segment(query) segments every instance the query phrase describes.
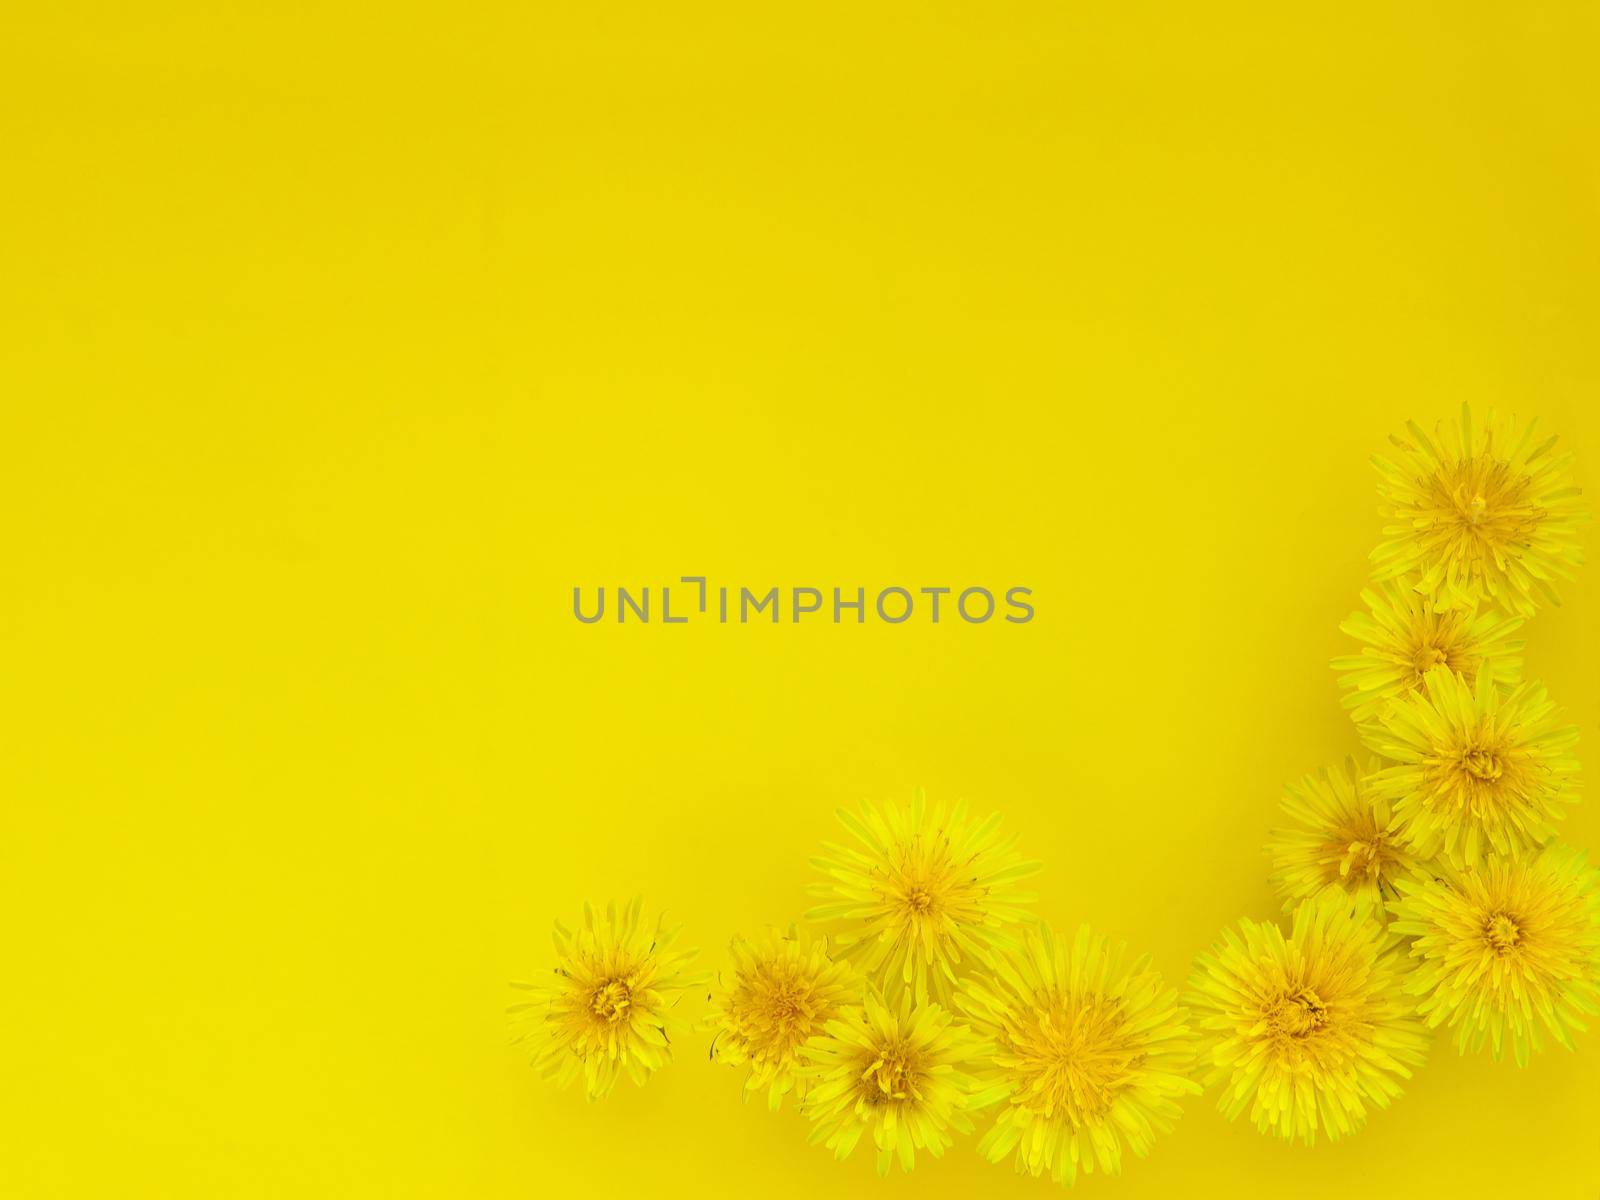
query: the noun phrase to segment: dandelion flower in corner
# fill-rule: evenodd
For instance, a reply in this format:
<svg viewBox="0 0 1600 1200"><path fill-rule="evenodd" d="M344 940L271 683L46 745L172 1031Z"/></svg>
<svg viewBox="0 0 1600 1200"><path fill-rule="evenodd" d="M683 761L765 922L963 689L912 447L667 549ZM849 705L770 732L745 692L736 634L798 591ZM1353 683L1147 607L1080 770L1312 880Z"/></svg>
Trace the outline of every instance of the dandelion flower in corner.
<svg viewBox="0 0 1600 1200"><path fill-rule="evenodd" d="M970 1111L992 1101L972 1074L989 1054L989 1047L938 1004L914 1001L910 990L902 990L897 1007L888 1007L874 989L868 988L863 1002L828 1023L824 1035L805 1044L807 1091L801 1110L814 1123L810 1142L825 1144L841 1160L848 1156L865 1133L871 1132L880 1176L897 1157L903 1171L912 1170L917 1149L939 1157L953 1142L953 1132L971 1133Z"/></svg>
<svg viewBox="0 0 1600 1200"><path fill-rule="evenodd" d="M805 1079L800 1072L800 1050L848 1005L859 1002L863 984L849 965L829 958L826 943L791 927L785 934L772 930L752 942L737 936L731 944L733 970L724 974L710 996L712 1009L702 1028L714 1033L711 1058L731 1066L750 1065L745 1085L746 1096L766 1087L771 1109L780 1107L783 1096L792 1090L803 1100Z"/></svg>
<svg viewBox="0 0 1600 1200"><path fill-rule="evenodd" d="M1463 405L1459 422L1440 422L1432 439L1414 422L1408 424L1409 438L1390 438L1400 453L1398 462L1375 456L1383 515L1392 522L1384 528L1385 539L1372 553L1377 580L1416 576L1416 588L1438 608L1470 607L1482 596L1510 612L1531 616L1540 600L1557 601L1554 581L1571 578L1582 558L1576 530L1586 514L1569 473L1570 456L1554 452L1555 437L1537 438L1534 421L1522 426L1489 412L1485 421L1475 424L1469 405Z"/></svg>
<svg viewBox="0 0 1600 1200"><path fill-rule="evenodd" d="M1553 824L1576 794L1577 761L1572 752L1578 730L1561 722L1542 685L1531 681L1503 695L1486 669L1471 683L1442 666L1427 673L1423 690L1391 705L1378 723L1362 726L1361 735L1369 748L1395 763L1374 773L1367 783L1374 796L1391 803L1400 830L1409 848L1424 859L1441 855L1457 865L1473 865L1488 853L1509 854L1541 845L1553 835Z"/></svg>
<svg viewBox="0 0 1600 1200"><path fill-rule="evenodd" d="M1523 623L1522 617L1506 616L1488 607L1467 607L1439 612L1406 581L1389 581L1360 593L1368 612L1353 613L1339 628L1361 644L1361 653L1333 658L1331 666L1340 673L1339 684L1346 693L1342 702L1359 724L1381 715L1388 703L1418 690L1428 670L1442 665L1471 679L1485 666L1492 668L1497 683L1508 688L1519 682L1523 641L1509 638Z"/></svg>
<svg viewBox="0 0 1600 1200"><path fill-rule="evenodd" d="M1197 962L1190 1002L1199 1028L1209 1033L1210 1082L1224 1084L1218 1107L1231 1121L1248 1107L1254 1125L1264 1133L1312 1144L1319 1130L1332 1141L1364 1126L1370 1107L1385 1108L1401 1091L1401 1084L1424 1059L1429 1037L1403 990L1404 968L1396 938L1386 932L1368 906L1335 892L1300 903L1287 938L1278 926L1245 919Z"/></svg>
<svg viewBox="0 0 1600 1200"><path fill-rule="evenodd" d="M1294 825L1272 831L1267 848L1273 863L1272 883L1284 900L1285 911L1291 911L1300 901L1331 890L1365 898L1381 916L1387 903L1396 897L1395 881L1413 870L1416 862L1393 831L1390 806L1367 787L1354 761L1347 759L1342 769L1322 770L1285 789L1282 808Z"/></svg>
<svg viewBox="0 0 1600 1200"><path fill-rule="evenodd" d="M997 1163L1014 1151L1017 1173L1050 1174L1059 1183L1072 1185L1079 1170L1119 1173L1124 1141L1136 1156L1145 1157L1157 1135L1166 1132L1180 1113L1177 1097L1201 1090L1190 1077L1197 1050L1176 997L1144 959L1127 963L1125 947L1080 928L1070 945L1056 941L1048 927L1029 932L1023 952L998 956L991 975L966 980L956 1000L977 1033L994 1042L993 1067L983 1078L1005 1095L1006 1105L977 1146L980 1154Z"/></svg>
<svg viewBox="0 0 1600 1200"><path fill-rule="evenodd" d="M1583 1016L1600 1012L1600 875L1579 850L1553 842L1541 851L1491 860L1474 870L1445 872L1445 878L1404 882L1396 911L1395 931L1415 938L1410 954L1419 961L1409 979L1407 990L1421 997L1419 1009L1431 1028L1444 1024L1455 1031L1456 1046L1463 1053L1478 1052L1487 1040L1497 1060L1508 1041L1516 1061L1526 1066L1530 1052L1543 1050L1541 1027L1563 1046L1571 1048L1570 1032L1585 1030Z"/></svg>
<svg viewBox="0 0 1600 1200"><path fill-rule="evenodd" d="M512 1042L530 1046L532 1066L564 1087L582 1075L588 1100L604 1099L624 1072L639 1085L670 1058L669 1032L678 1027L671 1011L686 990L703 982L704 976L686 974L684 968L697 952L671 949L678 931L641 921L641 901L635 898L619 916L615 904L608 904L601 918L585 903L582 927L574 934L558 921L553 935L558 962L548 983L512 983L513 987L530 992L531 998L508 1009L517 1028Z"/></svg>
<svg viewBox="0 0 1600 1200"><path fill-rule="evenodd" d="M1040 864L1019 861L1013 849L1014 838L1000 838L998 813L978 822L969 820L964 801L947 814L941 805L930 812L919 788L909 806L862 804L859 815L840 808L838 818L859 844L855 846L825 844L826 854L811 861L830 879L811 888L812 894L833 900L806 913L810 921L843 922L834 939L846 956L892 999L902 985L911 987L919 1000L930 996L948 1007L959 972L975 961L983 963L994 949L1016 945L1006 929L1030 917L1023 907L1035 897L1016 888L1018 881L1035 872Z"/></svg>

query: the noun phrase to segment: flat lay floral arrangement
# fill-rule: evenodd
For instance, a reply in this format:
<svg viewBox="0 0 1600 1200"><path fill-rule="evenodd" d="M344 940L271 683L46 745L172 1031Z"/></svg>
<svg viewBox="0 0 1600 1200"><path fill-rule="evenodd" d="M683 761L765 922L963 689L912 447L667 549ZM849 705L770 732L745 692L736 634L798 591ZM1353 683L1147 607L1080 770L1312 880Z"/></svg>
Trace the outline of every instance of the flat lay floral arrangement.
<svg viewBox="0 0 1600 1200"><path fill-rule="evenodd" d="M842 1159L870 1140L880 1173L943 1154L969 1133L983 1158L1070 1185L1080 1171L1120 1172L1126 1150L1141 1158L1180 1115L1182 1098L1212 1088L1221 1111L1275 1137L1308 1143L1350 1135L1399 1097L1439 1031L1460 1051L1526 1062L1554 1042L1568 1048L1600 1006L1600 872L1557 834L1564 808L1577 799L1576 731L1538 681L1522 677L1522 629L1581 563L1577 529L1587 517L1555 439L1517 421L1463 411L1430 434L1412 423L1377 464L1384 526L1363 608L1341 626L1354 648L1332 664L1370 760L1324 768L1285 788L1282 825L1267 838L1272 881L1285 903L1282 921L1241 920L1198 957L1186 990L1168 985L1143 957L1085 927L1059 933L1031 914L1025 882L1041 865L1021 858L998 817L914 798L838 812L842 836L815 857L817 905L793 926L735 936L696 1033L775 1110L789 1096L809 1122L812 1141ZM511 1008L514 1035L540 1071L602 1100L624 1074L642 1086L686 1035L677 1002L709 983L660 917L647 919L638 899L556 927L554 967Z"/></svg>

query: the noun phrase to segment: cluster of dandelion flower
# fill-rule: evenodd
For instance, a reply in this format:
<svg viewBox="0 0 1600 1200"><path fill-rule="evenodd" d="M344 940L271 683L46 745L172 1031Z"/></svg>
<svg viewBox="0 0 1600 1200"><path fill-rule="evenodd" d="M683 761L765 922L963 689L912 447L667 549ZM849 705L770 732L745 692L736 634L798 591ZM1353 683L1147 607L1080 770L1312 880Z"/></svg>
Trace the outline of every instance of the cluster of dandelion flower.
<svg viewBox="0 0 1600 1200"><path fill-rule="evenodd" d="M1488 1046L1497 1059L1508 1042L1518 1064L1543 1047L1540 1029L1565 1046L1600 994L1600 878L1582 853L1557 841L1555 824L1577 796L1576 729L1563 721L1541 682L1521 679L1520 642L1505 640L1543 601L1558 602L1555 586L1581 565L1576 529L1587 516L1555 441L1491 414L1481 424L1464 405L1459 423L1427 436L1412 425L1399 463L1378 459L1389 536L1372 554L1378 573L1442 621L1456 613L1455 636L1430 665L1420 644L1392 643L1394 653L1412 652L1419 671L1400 682L1381 707L1356 714L1364 743L1384 761L1366 780L1375 801L1393 806L1393 830L1417 861L1397 879L1392 929L1410 941L1407 989L1430 1028L1447 1024L1463 1054Z"/></svg>
<svg viewBox="0 0 1600 1200"><path fill-rule="evenodd" d="M827 844L813 863L821 875L807 929L795 925L731 939L729 967L713 982L700 1031L711 1035L711 1060L744 1071L745 1097L763 1093L774 1111L790 1096L811 1128L810 1139L842 1160L870 1140L879 1172L913 1169L919 1153L936 1158L987 1122L975 1148L992 1163L1012 1157L1017 1171L1070 1184L1080 1172L1119 1173L1126 1150L1141 1158L1180 1115L1179 1098L1195 1090L1196 1045L1183 1007L1147 961L1084 927L1064 941L1028 910L1034 897L1019 886L1039 865L1020 858L996 815L976 820L964 805L930 807L919 790L908 803L869 803L837 813L850 844ZM698 982L660 924L647 936L637 900L619 918L613 906L600 919L587 907L579 935L557 926L555 982L535 987L533 1000L513 1007L519 1039L531 1045L535 1065L564 1082L583 1077L589 1099L601 1099L624 1072L640 1084L668 1058L677 1000Z"/></svg>
<svg viewBox="0 0 1600 1200"><path fill-rule="evenodd" d="M1386 526L1364 608L1340 625L1359 648L1332 661L1369 762L1321 770L1284 789L1284 818L1266 846L1289 926L1243 918L1196 961L1186 997L1166 987L1148 961L1084 927L1065 940L1032 915L1022 883L1039 865L1020 859L997 814L975 820L965 805L869 804L837 813L849 840L824 845L809 924L732 939L729 966L708 993L712 1060L745 1071L745 1096L762 1093L775 1111L792 1095L816 1142L842 1160L870 1135L880 1174L944 1152L986 1123L975 1147L984 1158L1070 1186L1080 1172L1118 1173L1126 1150L1141 1158L1180 1115L1180 1097L1212 1084L1230 1121L1246 1113L1262 1133L1307 1143L1350 1136L1395 1098L1426 1056L1432 1029L1446 1026L1462 1053L1488 1048L1525 1064L1547 1036L1563 1046L1600 1008L1600 874L1581 852L1555 841L1555 824L1576 796L1575 734L1538 681L1523 680L1521 626L1580 563L1575 530L1584 514L1553 441L1492 414L1479 424L1465 408L1458 424L1394 439L1399 460L1377 459ZM554 978L512 1011L537 1068L600 1099L624 1073L640 1084L670 1057L677 1001L701 982L663 924L642 922L639 901L599 917L587 906L577 935L557 924Z"/></svg>
<svg viewBox="0 0 1600 1200"><path fill-rule="evenodd" d="M1001 837L998 816L973 820L964 804L930 809L919 791L908 805L870 803L838 815L853 844L829 844L813 863L825 879L812 889L824 902L807 916L832 929L835 946L864 976L864 998L806 1047L810 1084L802 1109L813 1123L813 1137L844 1158L870 1130L882 1173L895 1161L910 1170L919 1149L939 1158L957 1133L973 1132L982 1113L997 1111L976 1149L993 1163L1013 1155L1017 1171L1071 1184L1079 1171L1119 1172L1124 1145L1141 1157L1180 1114L1176 1098L1193 1089L1194 1047L1183 1010L1145 959L1129 963L1125 949L1081 927L1072 942L1062 942L1025 908L1034 897L1017 886L1039 866L1018 859L1012 839Z"/></svg>
<svg viewBox="0 0 1600 1200"><path fill-rule="evenodd" d="M1339 1137L1361 1126L1371 1108L1385 1106L1424 1055L1427 1031L1448 1024L1461 1051L1510 1044L1519 1063L1541 1046L1540 1029L1564 1045L1600 996L1600 882L1581 854L1555 843L1555 823L1576 796L1575 728L1564 722L1540 682L1523 680L1521 626L1581 562L1575 532L1584 512L1553 442L1492 413L1481 423L1464 407L1459 421L1394 439L1399 459L1376 458L1386 526L1363 607L1339 626L1359 647L1331 662L1358 733L1373 759L1318 772L1284 789L1285 824L1270 835L1271 878L1292 918L1292 932L1246 920L1198 963L1191 1002L1209 1042L1213 1081L1223 1083L1220 1107L1231 1118L1249 1109L1258 1128L1285 1138Z"/></svg>

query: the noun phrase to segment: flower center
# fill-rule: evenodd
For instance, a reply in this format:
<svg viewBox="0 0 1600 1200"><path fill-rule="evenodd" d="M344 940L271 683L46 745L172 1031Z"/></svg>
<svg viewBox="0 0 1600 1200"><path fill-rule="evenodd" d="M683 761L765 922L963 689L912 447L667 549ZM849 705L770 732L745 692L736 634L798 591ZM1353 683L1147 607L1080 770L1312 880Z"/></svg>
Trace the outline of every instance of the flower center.
<svg viewBox="0 0 1600 1200"><path fill-rule="evenodd" d="M592 997L591 1008L595 1015L613 1024L623 1020L631 1003L631 993L627 984L620 980L612 980L597 988Z"/></svg>
<svg viewBox="0 0 1600 1200"><path fill-rule="evenodd" d="M1303 987L1281 998L1268 1018L1269 1025L1277 1032L1292 1038L1304 1038L1323 1026L1327 1020L1326 1008L1317 993L1309 987Z"/></svg>
<svg viewBox="0 0 1600 1200"><path fill-rule="evenodd" d="M809 997L799 986L792 984L783 984L765 998L764 1014L774 1037L780 1040L787 1040L797 1030L809 1029L814 1013Z"/></svg>
<svg viewBox="0 0 1600 1200"><path fill-rule="evenodd" d="M1491 917L1484 927L1484 937L1497 955L1505 955L1517 945L1521 938L1520 928L1512 917L1502 912Z"/></svg>
<svg viewBox="0 0 1600 1200"><path fill-rule="evenodd" d="M1350 842L1340 863L1340 877L1345 878L1354 875L1375 875L1379 873L1383 850L1383 834L1376 834L1369 840L1359 840Z"/></svg>
<svg viewBox="0 0 1600 1200"><path fill-rule="evenodd" d="M1462 758L1462 764L1467 773L1480 780L1487 781L1499 780L1503 771L1503 765L1499 757L1492 750L1477 748L1466 751Z"/></svg>
<svg viewBox="0 0 1600 1200"><path fill-rule="evenodd" d="M1433 518L1429 534L1442 535L1451 554L1461 556L1481 566L1492 549L1510 546L1538 524L1541 514L1529 498L1530 478L1526 471L1521 471L1490 453L1485 453L1441 465L1423 484Z"/></svg>
<svg viewBox="0 0 1600 1200"><path fill-rule="evenodd" d="M1416 650L1413 656L1413 668L1418 676L1425 676L1430 669L1436 666L1448 663L1448 654L1443 648L1433 645L1423 645Z"/></svg>
<svg viewBox="0 0 1600 1200"><path fill-rule="evenodd" d="M906 903L911 910L918 914L926 914L934 905L934 900L931 894L923 887L915 886L906 895Z"/></svg>
<svg viewBox="0 0 1600 1200"><path fill-rule="evenodd" d="M1042 990L1035 993L1032 1018L1005 1030L1000 1041L1001 1060L1020 1084L1013 1102L1048 1118L1059 1112L1072 1124L1084 1124L1107 1115L1144 1060L1140 1029L1130 1029L1122 1002L1104 997L1075 995Z"/></svg>
<svg viewBox="0 0 1600 1200"><path fill-rule="evenodd" d="M905 1099L909 1093L914 1066L909 1056L897 1047L889 1047L880 1051L878 1057L866 1068L861 1078L863 1082L871 1081L876 1084L876 1092L871 1094L871 1098L877 1102Z"/></svg>

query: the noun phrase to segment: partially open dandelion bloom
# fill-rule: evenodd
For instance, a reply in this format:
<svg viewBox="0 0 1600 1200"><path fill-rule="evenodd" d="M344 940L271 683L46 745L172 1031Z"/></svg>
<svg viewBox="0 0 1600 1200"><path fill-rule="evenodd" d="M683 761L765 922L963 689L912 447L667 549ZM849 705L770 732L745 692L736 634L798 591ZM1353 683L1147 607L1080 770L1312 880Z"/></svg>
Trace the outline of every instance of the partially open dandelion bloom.
<svg viewBox="0 0 1600 1200"><path fill-rule="evenodd" d="M1023 952L998 956L991 975L965 980L956 1000L977 1032L995 1044L993 1066L984 1080L1005 1094L1007 1104L978 1145L979 1153L996 1163L1014 1151L1017 1172L1039 1176L1048 1170L1058 1183L1073 1184L1078 1171L1116 1173L1121 1169L1123 1142L1140 1158L1180 1114L1177 1097L1200 1089L1189 1076L1195 1061L1195 1042L1175 997L1144 959L1128 964L1124 948L1081 927L1070 945L1060 943L1046 927L1030 932Z"/></svg>
<svg viewBox="0 0 1600 1200"><path fill-rule="evenodd" d="M848 964L830 959L825 942L791 928L786 934L770 930L754 942L736 937L732 943L733 970L724 974L710 996L712 1011L703 1028L714 1033L711 1058L732 1066L750 1065L745 1085L746 1095L766 1087L771 1109L779 1108L783 1096L793 1089L803 1099L805 1077L799 1072L801 1047L847 1006L859 1002L863 984Z"/></svg>
<svg viewBox="0 0 1600 1200"><path fill-rule="evenodd" d="M531 992L530 1001L509 1008L518 1029L512 1041L529 1045L534 1067L564 1087L581 1075L589 1101L606 1097L623 1072L640 1085L670 1057L669 1031L677 1027L670 1011L685 991L705 978L683 972L696 951L670 950L678 931L640 922L641 902L636 897L619 917L614 904L608 904L601 918L585 903L582 928L574 934L557 921L554 938L558 961L549 984L515 983L511 986Z"/></svg>
<svg viewBox="0 0 1600 1200"><path fill-rule="evenodd" d="M1264 1133L1312 1144L1319 1130L1332 1141L1364 1126L1370 1106L1385 1108L1426 1055L1427 1035L1403 989L1404 961L1397 952L1399 945L1364 904L1333 892L1299 904L1287 939L1276 925L1244 920L1196 964L1191 1002L1198 1027L1212 1033L1210 1083L1224 1083L1218 1107L1231 1121L1249 1106L1253 1124Z"/></svg>
<svg viewBox="0 0 1600 1200"><path fill-rule="evenodd" d="M1571 1048L1570 1032L1586 1028L1580 1016L1600 1012L1600 876L1581 851L1555 842L1540 851L1488 861L1474 870L1447 871L1442 879L1406 881L1396 907L1396 931L1416 938L1410 954L1419 960L1406 987L1421 998L1419 1009L1431 1028L1447 1023L1461 1052L1478 1052L1487 1040L1497 1060L1508 1041L1518 1064L1526 1065L1530 1051L1543 1050L1541 1028L1562 1045Z"/></svg>
<svg viewBox="0 0 1600 1200"><path fill-rule="evenodd" d="M1414 860L1392 828L1390 805L1366 787L1354 760L1347 759L1342 769L1322 770L1286 788L1281 808L1294 824L1272 831L1267 848L1273 863L1272 883L1284 900L1285 911L1291 911L1300 901L1331 890L1365 898L1380 915L1396 894L1395 881L1414 868Z"/></svg>
<svg viewBox="0 0 1600 1200"><path fill-rule="evenodd" d="M1536 438L1534 421L1520 427L1515 420L1500 420L1491 409L1485 421L1475 424L1469 406L1463 405L1459 422L1440 422L1432 439L1415 423L1408 423L1409 438L1390 438L1401 454L1398 462L1375 456L1384 515L1392 522L1384 528L1385 540L1372 552L1378 580L1415 575L1417 589L1439 608L1469 607L1485 595L1507 611L1531 615L1540 600L1556 601L1553 581L1570 578L1582 559L1576 530L1584 515L1579 489L1571 485L1568 456L1554 453L1555 437Z"/></svg>
<svg viewBox="0 0 1600 1200"><path fill-rule="evenodd" d="M814 1124L810 1142L825 1144L840 1160L849 1155L864 1134L871 1131L879 1174L886 1174L896 1156L905 1172L913 1168L916 1149L940 1157L953 1140L952 1132L971 1133L970 1111L988 1101L973 1074L990 1051L965 1025L955 1023L947 1010L932 1002L915 1003L910 991L902 991L898 1005L890 1007L869 987L862 1002L828 1023L824 1035L806 1043L808 1088L801 1110Z"/></svg>
<svg viewBox="0 0 1600 1200"><path fill-rule="evenodd" d="M1495 680L1502 686L1515 686L1520 676L1523 642L1509 637L1523 622L1522 617L1508 617L1487 606L1438 611L1407 581L1389 581L1360 593L1368 611L1354 613L1340 625L1340 630L1361 643L1361 653L1333 658L1331 666L1340 673L1339 684L1346 692L1342 702L1358 723L1380 715L1389 702L1419 689L1428 670L1442 665L1471 679L1485 664L1492 668Z"/></svg>
<svg viewBox="0 0 1600 1200"><path fill-rule="evenodd" d="M1471 865L1491 851L1505 855L1541 845L1554 833L1552 823L1575 796L1578 764L1572 752L1578 730L1558 722L1556 709L1540 683L1527 683L1503 695L1484 670L1473 685L1444 667L1428 672L1422 691L1392 704L1377 723L1361 727L1368 747L1395 763L1371 775L1368 786L1374 795L1391 802L1406 845L1422 858L1442 855L1454 863Z"/></svg>
<svg viewBox="0 0 1600 1200"><path fill-rule="evenodd" d="M1035 897L1017 889L1017 881L1038 870L1038 863L1020 863L1012 847L1014 840L1000 838L998 813L980 822L969 821L964 801L946 815L941 805L930 812L919 788L909 806L862 804L859 815L840 808L837 815L860 847L826 844L827 854L812 861L830 880L812 887L812 894L835 901L810 910L808 920L843 922L834 939L848 957L893 999L900 986L911 986L919 999L929 995L948 1006L960 969L973 960L983 962L995 947L1016 945L1006 929L1029 916L1021 906Z"/></svg>

